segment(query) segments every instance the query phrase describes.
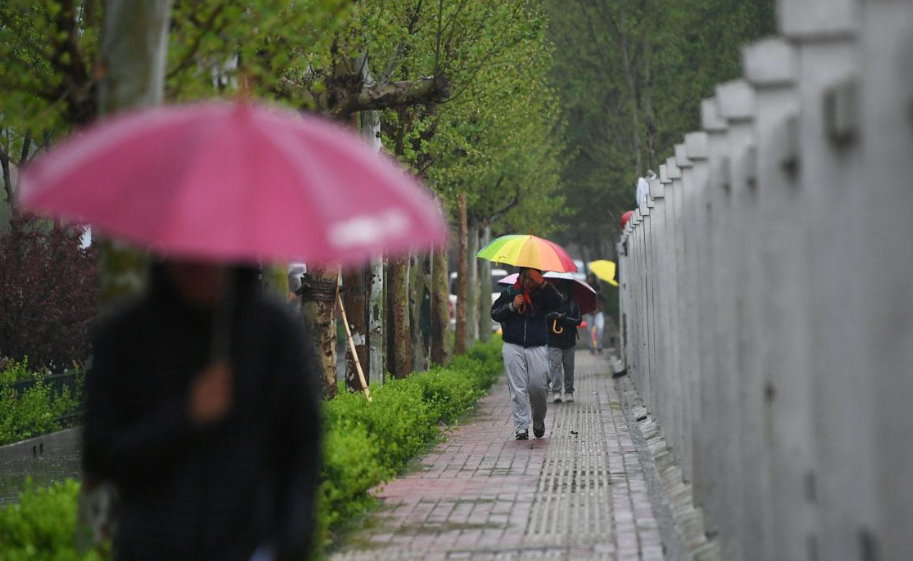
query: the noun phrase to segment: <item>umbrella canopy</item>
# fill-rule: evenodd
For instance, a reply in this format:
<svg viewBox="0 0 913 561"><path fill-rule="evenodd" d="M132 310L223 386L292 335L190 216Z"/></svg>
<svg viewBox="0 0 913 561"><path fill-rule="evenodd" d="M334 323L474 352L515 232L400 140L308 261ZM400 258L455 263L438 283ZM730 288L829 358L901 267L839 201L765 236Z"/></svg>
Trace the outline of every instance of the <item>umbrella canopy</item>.
<svg viewBox="0 0 913 561"><path fill-rule="evenodd" d="M165 255L231 262L304 260L317 263L338 264L361 262L378 253L403 251L444 242L446 229L441 216L427 191L389 159L378 155L353 134L319 118L247 103L218 102L147 110L108 120L65 142L23 172L20 197L22 207L89 224L102 233L118 237Z"/></svg>
<svg viewBox="0 0 913 561"><path fill-rule="evenodd" d="M498 237L477 253L477 257L498 263L502 263L519 267L532 268L544 271L569 272L576 272L577 268L573 261L561 246L550 241L531 235L511 235Z"/></svg>
<svg viewBox="0 0 913 561"><path fill-rule="evenodd" d="M594 289L585 282L577 279L569 273L546 272L543 276L555 285L560 280L572 281L572 298L577 302L582 314L590 313L596 309L597 305L597 295ZM517 273L507 276L498 281L499 284L512 285L516 283L519 275Z"/></svg>
<svg viewBox="0 0 913 561"><path fill-rule="evenodd" d="M589 266L590 271L598 278L616 287L619 285L615 279L616 265L614 262L607 260L598 260L590 263Z"/></svg>
<svg viewBox="0 0 913 561"><path fill-rule="evenodd" d="M627 223L634 214L634 210L629 210L623 214L620 223L620 225L622 229L626 226Z"/></svg>

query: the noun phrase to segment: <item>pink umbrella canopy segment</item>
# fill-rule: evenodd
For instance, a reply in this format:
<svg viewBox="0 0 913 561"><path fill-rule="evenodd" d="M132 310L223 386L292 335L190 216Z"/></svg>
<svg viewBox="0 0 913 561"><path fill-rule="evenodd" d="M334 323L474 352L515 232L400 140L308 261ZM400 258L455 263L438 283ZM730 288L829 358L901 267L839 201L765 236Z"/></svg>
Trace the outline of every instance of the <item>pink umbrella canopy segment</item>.
<svg viewBox="0 0 913 561"><path fill-rule="evenodd" d="M65 142L24 171L20 194L21 206L94 226L98 231L130 241L164 255L232 262L303 260L316 263L337 264L357 263L383 252L402 252L445 242L445 224L429 193L389 158L375 153L360 138L323 119L268 107L239 103L216 102L147 110L108 120Z"/></svg>

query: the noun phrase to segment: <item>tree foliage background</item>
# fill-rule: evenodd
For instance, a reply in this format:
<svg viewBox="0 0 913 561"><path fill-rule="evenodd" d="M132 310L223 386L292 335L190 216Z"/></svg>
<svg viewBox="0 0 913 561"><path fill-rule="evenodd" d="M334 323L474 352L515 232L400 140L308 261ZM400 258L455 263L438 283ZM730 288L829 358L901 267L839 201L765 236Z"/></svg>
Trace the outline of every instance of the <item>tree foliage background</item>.
<svg viewBox="0 0 913 561"><path fill-rule="evenodd" d="M543 0L550 20L550 37L556 46L555 58L550 77L552 87L559 93L565 121L562 187L568 210L562 221L562 241L581 245L591 258L611 256L621 214L634 207L636 180L650 169L656 170L673 151L685 133L699 128L700 99L713 95L715 85L741 75L739 46L774 32L774 0Z"/></svg>

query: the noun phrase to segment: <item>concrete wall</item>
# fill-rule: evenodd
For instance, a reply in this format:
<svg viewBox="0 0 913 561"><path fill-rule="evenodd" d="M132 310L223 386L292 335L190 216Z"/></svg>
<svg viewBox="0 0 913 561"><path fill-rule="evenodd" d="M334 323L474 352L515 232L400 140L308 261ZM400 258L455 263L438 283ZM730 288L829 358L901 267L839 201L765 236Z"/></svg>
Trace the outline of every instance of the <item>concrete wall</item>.
<svg viewBox="0 0 913 561"><path fill-rule="evenodd" d="M735 561L901 561L913 558L913 193L913 2L906 0L778 0L780 35L744 48L744 78L723 84L702 105L702 130L687 134L666 164L620 240L621 300L628 372L681 464L683 478L694 485L695 506L705 512L708 533L719 539L723 558Z"/></svg>

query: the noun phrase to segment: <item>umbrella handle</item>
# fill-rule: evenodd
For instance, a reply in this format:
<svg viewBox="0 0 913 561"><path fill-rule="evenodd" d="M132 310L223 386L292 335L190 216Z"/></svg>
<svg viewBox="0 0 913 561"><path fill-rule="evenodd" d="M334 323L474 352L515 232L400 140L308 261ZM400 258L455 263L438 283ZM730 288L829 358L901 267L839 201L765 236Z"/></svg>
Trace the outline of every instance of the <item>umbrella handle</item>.
<svg viewBox="0 0 913 561"><path fill-rule="evenodd" d="M564 328L563 327L559 327L557 322L557 318L553 320L553 326L552 328L554 333L559 334L563 333L564 332Z"/></svg>
<svg viewBox="0 0 913 561"><path fill-rule="evenodd" d="M227 281L225 287L225 291L214 312L214 320L211 332L210 359L212 363L229 358L231 350L235 303L236 281L236 272L235 268L230 268L227 274Z"/></svg>

